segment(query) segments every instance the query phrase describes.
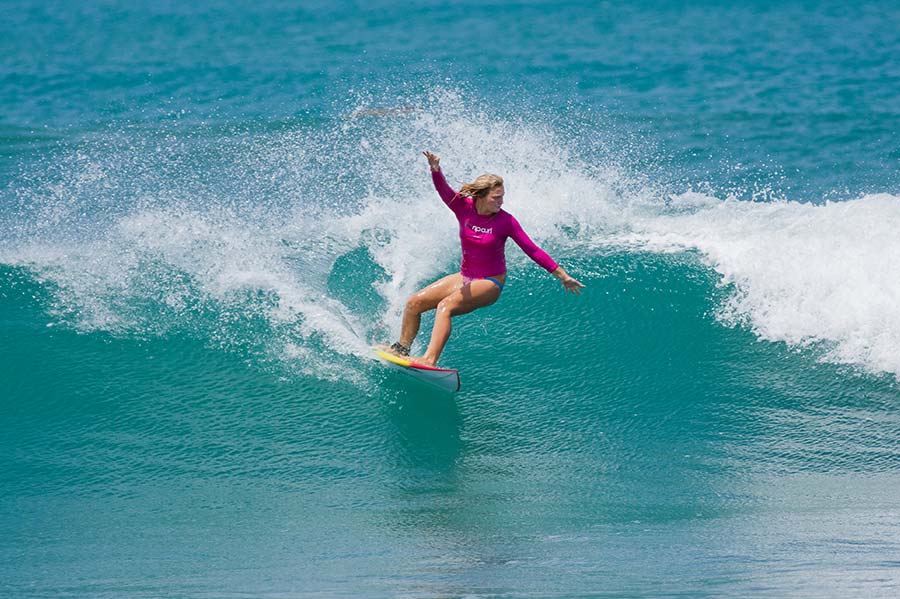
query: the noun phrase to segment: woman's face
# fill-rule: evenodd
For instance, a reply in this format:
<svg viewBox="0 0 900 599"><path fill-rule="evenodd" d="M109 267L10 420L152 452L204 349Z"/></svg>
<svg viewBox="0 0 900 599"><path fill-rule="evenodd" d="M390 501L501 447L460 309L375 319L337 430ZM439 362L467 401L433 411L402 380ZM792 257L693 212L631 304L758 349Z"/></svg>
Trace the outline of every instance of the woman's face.
<svg viewBox="0 0 900 599"><path fill-rule="evenodd" d="M481 207L481 211L490 214L495 214L501 209L505 191L503 185L499 185L492 188L480 201Z"/></svg>

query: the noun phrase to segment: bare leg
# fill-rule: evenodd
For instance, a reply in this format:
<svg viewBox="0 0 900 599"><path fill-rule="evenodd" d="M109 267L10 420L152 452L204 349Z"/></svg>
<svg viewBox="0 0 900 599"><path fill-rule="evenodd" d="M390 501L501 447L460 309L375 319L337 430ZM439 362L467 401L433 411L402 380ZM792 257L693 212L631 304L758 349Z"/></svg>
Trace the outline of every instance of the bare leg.
<svg viewBox="0 0 900 599"><path fill-rule="evenodd" d="M436 308L440 301L463 286L462 274L456 273L445 276L412 295L408 300L403 315L401 333L399 342L406 347L410 347L419 330L422 313Z"/></svg>
<svg viewBox="0 0 900 599"><path fill-rule="evenodd" d="M491 305L500 297L500 290L493 282L485 280L476 280L460 288L441 300L438 304L431 340L424 356L415 361L433 366L436 364L449 338L452 328L451 317L468 313L479 308Z"/></svg>

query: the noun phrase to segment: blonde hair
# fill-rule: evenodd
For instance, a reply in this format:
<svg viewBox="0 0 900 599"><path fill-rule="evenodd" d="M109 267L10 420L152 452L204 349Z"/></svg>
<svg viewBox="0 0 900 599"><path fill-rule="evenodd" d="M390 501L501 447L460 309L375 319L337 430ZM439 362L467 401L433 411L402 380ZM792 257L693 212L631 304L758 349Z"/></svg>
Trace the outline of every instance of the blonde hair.
<svg viewBox="0 0 900 599"><path fill-rule="evenodd" d="M468 197L476 199L483 197L494 188L504 184L502 177L492 174L483 174L478 177L473 182L464 184L459 191L459 196Z"/></svg>

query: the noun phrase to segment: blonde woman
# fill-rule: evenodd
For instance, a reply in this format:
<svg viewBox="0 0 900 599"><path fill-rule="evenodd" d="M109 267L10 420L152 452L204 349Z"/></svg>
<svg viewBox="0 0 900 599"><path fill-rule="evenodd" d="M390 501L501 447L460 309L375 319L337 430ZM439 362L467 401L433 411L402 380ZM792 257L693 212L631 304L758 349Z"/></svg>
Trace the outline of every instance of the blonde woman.
<svg viewBox="0 0 900 599"><path fill-rule="evenodd" d="M458 218L462 250L462 259L460 272L445 276L412 295L408 300L404 311L400 339L389 348L396 355L408 356L411 345L419 330L422 312L437 309L430 343L424 355L411 361L431 366L435 366L449 338L451 330L451 318L493 304L500 296L506 280L505 243L509 237L533 260L560 280L567 292L579 294L584 285L572 277L529 238L515 218L502 208L504 197L503 179L497 175L485 174L455 192L450 188L440 168L440 157L425 150L434 185L440 197Z"/></svg>

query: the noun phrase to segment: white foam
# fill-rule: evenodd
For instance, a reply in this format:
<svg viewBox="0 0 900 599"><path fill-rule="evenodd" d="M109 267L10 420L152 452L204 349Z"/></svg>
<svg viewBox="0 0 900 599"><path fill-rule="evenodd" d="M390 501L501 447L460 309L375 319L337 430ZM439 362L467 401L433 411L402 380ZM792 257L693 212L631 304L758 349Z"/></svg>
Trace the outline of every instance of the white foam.
<svg viewBox="0 0 900 599"><path fill-rule="evenodd" d="M734 291L718 315L726 324L746 323L760 339L784 342L793 347L819 345L825 348L823 360L855 365L875 373L891 373L900 379L900 254L900 241L895 224L900 221L900 197L886 194L869 195L853 200L815 205L792 202L759 203L717 199L699 194L687 194L671 198L674 205L689 212L681 215L664 215L637 220L631 233L622 237L623 242L638 243L659 251L698 250Z"/></svg>

